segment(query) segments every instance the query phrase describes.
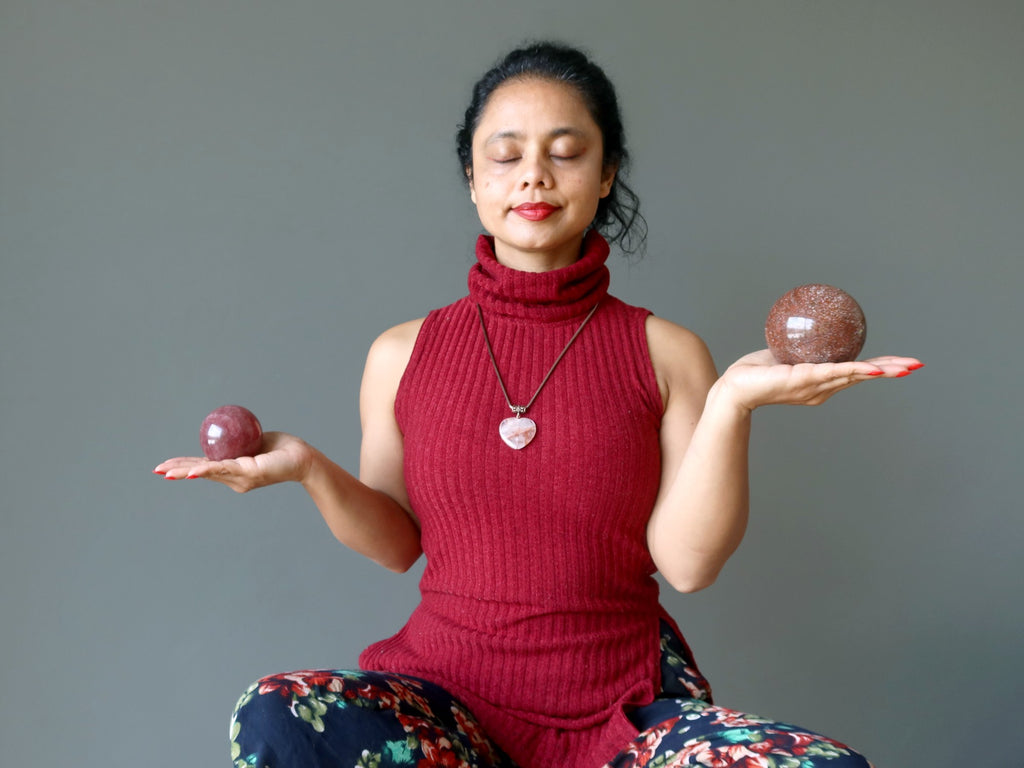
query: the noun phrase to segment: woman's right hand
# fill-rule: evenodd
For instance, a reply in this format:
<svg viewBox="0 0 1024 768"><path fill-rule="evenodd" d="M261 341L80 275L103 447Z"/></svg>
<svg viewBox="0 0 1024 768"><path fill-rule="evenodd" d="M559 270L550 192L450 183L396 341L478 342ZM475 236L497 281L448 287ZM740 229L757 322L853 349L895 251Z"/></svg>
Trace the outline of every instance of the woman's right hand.
<svg viewBox="0 0 1024 768"><path fill-rule="evenodd" d="M179 457L168 459L157 466L153 471L169 480L192 479L203 478L219 482L237 492L242 493L264 486L291 481L300 482L306 477L313 459L314 449L303 440L283 432L264 432L261 453L255 456L218 461L213 461L200 457Z"/></svg>

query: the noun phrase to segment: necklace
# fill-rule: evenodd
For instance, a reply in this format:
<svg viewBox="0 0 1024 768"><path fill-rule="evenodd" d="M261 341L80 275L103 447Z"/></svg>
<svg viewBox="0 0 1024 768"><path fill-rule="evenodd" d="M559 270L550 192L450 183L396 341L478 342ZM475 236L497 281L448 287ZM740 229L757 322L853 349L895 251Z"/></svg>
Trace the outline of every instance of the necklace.
<svg viewBox="0 0 1024 768"><path fill-rule="evenodd" d="M524 416L525 412L531 407L557 366L596 311L601 302L597 302L576 330L557 357L531 398L525 405L513 405L499 370L487 332L481 306L476 305L487 350L499 384L508 406L514 415L503 420L499 426L499 433L502 439L509 447L518 450L529 444L536 435L537 425L533 420Z"/></svg>

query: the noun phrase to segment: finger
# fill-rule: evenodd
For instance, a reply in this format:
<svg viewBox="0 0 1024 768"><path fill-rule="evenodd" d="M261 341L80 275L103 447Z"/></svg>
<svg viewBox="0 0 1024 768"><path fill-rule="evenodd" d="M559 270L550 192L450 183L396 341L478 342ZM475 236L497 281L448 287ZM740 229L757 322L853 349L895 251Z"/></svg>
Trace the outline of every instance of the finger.
<svg viewBox="0 0 1024 768"><path fill-rule="evenodd" d="M838 363L800 363L792 366L794 374L805 379L809 382L818 382L827 384L838 383L853 383L883 374L883 369L872 361L849 361Z"/></svg>
<svg viewBox="0 0 1024 768"><path fill-rule="evenodd" d="M925 367L925 364L916 358L897 356L880 356L861 361L852 361L848 363L828 364L819 364L813 367L828 378L851 376L857 381L873 378L898 378L906 376L915 371Z"/></svg>
<svg viewBox="0 0 1024 768"><path fill-rule="evenodd" d="M900 356L882 356L869 359L866 361L877 365L898 366L911 371L925 367L925 364L917 358Z"/></svg>
<svg viewBox="0 0 1024 768"><path fill-rule="evenodd" d="M909 375L915 371L925 367L924 363L915 358L890 356L881 358L875 358L872 362L876 364L884 373L886 378L901 378Z"/></svg>
<svg viewBox="0 0 1024 768"><path fill-rule="evenodd" d="M164 477L169 480L192 479L204 478L218 480L238 473L238 468L229 466L238 463L233 460L211 461L203 458L191 457L182 457L165 463L157 468Z"/></svg>
<svg viewBox="0 0 1024 768"><path fill-rule="evenodd" d="M902 364L882 362L878 363L872 362L866 367L860 366L843 377L846 382L846 386L851 386L858 383L874 379L899 378L909 375L913 370Z"/></svg>
<svg viewBox="0 0 1024 768"><path fill-rule="evenodd" d="M193 466L205 460L200 457L175 457L164 461L157 465L153 470L154 474L164 475L168 472L176 470L182 467Z"/></svg>
<svg viewBox="0 0 1024 768"><path fill-rule="evenodd" d="M197 459L191 462L184 462L174 465L162 473L165 479L170 480L192 479L206 475L206 466L208 463L201 459Z"/></svg>
<svg viewBox="0 0 1024 768"><path fill-rule="evenodd" d="M202 478L224 482L243 474L244 470L239 460L232 459L217 461L203 461L191 467L185 477L192 479Z"/></svg>
<svg viewBox="0 0 1024 768"><path fill-rule="evenodd" d="M863 361L853 361L842 363L816 363L798 364L792 368L793 375L790 383L789 394L783 401L796 404L819 405L839 392L865 381L885 376L885 370L871 363Z"/></svg>
<svg viewBox="0 0 1024 768"><path fill-rule="evenodd" d="M167 480L176 480L185 479L191 471L186 467L175 466L160 472L156 472L156 474L161 475Z"/></svg>

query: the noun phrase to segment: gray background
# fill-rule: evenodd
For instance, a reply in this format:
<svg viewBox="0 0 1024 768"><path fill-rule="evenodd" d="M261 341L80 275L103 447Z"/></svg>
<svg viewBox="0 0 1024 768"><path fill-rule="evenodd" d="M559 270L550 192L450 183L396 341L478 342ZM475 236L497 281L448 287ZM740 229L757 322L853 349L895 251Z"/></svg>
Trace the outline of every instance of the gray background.
<svg viewBox="0 0 1024 768"><path fill-rule="evenodd" d="M448 2L4 0L0 3L0 504L0 751L4 766L227 765L227 720L238 693L258 675L301 667L353 665L361 647L397 629L415 603L417 575L395 576L338 547L298 487L279 487L241 496L207 483L168 483L149 474L159 459L197 451L198 422L214 406L237 401L257 411L266 426L296 432L354 470L358 444L357 391L365 351L377 332L463 295L477 221L458 175L451 138L473 81L503 50L529 36L557 36L588 47L619 85L650 233L648 258L633 265L615 256L613 290L693 329L708 341L720 367L762 344L763 317L777 296L800 282L834 282L858 297L870 321L866 354L912 353L930 365L908 379L867 384L817 409L779 407L757 413L752 451L753 515L747 539L717 584L700 594L667 595L722 703L814 727L855 744L882 766L1019 766L1022 671L1020 440L1021 239L1024 234L1024 6L1018 2Z"/></svg>

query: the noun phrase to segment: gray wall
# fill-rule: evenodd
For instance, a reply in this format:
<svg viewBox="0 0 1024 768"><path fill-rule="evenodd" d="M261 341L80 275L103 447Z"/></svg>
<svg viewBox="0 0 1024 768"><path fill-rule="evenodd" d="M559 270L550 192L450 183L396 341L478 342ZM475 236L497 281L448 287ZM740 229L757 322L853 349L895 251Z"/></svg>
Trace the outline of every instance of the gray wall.
<svg viewBox="0 0 1024 768"><path fill-rule="evenodd" d="M397 628L416 601L416 574L394 576L339 548L300 489L282 486L240 497L212 484L165 482L149 472L165 456L195 452L201 417L225 401L247 404L271 427L296 432L354 470L358 443L357 391L365 349L379 330L461 296L477 223L458 175L450 140L474 78L505 48L529 36L560 36L592 49L620 87L636 162L633 176L650 224L649 256L638 265L616 260L614 291L704 335L721 366L759 346L766 308L788 287L814 281L838 283L860 300L870 321L866 354L903 353L923 357L929 367L905 380L867 384L817 409L777 407L756 415L752 450L754 507L748 538L715 587L693 596L665 594L724 704L802 723L856 744L881 766L1017 766L1024 614L1020 592L1024 530L1020 503L1021 243L1024 232L1024 5L1008 2L489 2L179 0L175 2L4 0L0 3L0 684L0 749L5 766L227 765L227 717L242 687L261 674L303 667L352 665L360 648Z"/></svg>

